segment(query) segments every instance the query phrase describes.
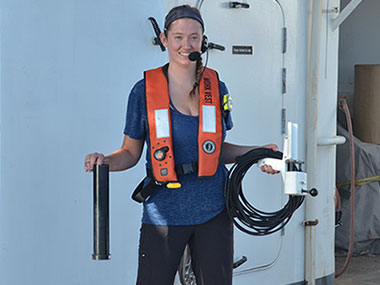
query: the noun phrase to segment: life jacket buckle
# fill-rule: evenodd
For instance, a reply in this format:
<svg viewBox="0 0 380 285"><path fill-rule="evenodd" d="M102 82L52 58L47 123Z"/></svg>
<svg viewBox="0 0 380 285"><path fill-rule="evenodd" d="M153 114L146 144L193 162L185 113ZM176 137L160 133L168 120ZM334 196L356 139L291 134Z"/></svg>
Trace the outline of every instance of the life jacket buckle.
<svg viewBox="0 0 380 285"><path fill-rule="evenodd" d="M160 182L156 180L153 178L154 184L158 186L161 186L165 184L165 182Z"/></svg>

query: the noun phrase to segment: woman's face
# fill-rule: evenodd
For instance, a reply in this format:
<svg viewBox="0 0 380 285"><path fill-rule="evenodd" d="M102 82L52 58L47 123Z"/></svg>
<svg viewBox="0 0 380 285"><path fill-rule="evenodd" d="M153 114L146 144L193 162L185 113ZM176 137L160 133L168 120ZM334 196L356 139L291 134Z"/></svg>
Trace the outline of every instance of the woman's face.
<svg viewBox="0 0 380 285"><path fill-rule="evenodd" d="M183 18L173 21L170 26L166 37L162 33L161 40L166 48L167 46L169 53L169 59L171 64L175 63L184 66L189 66L196 63L188 60L188 55L192 52L197 51L199 52L201 48L203 34L203 30L201 25L198 21L188 18Z"/></svg>

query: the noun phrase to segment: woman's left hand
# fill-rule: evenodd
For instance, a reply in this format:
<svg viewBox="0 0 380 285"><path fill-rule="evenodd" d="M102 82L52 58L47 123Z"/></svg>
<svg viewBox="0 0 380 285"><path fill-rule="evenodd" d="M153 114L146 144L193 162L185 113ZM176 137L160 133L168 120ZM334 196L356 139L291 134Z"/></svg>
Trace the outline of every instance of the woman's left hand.
<svg viewBox="0 0 380 285"><path fill-rule="evenodd" d="M264 172L270 174L277 174L281 171L273 170L273 168L269 165L262 165L260 169ZM261 147L271 149L276 152L278 151L278 146L275 144L268 144Z"/></svg>

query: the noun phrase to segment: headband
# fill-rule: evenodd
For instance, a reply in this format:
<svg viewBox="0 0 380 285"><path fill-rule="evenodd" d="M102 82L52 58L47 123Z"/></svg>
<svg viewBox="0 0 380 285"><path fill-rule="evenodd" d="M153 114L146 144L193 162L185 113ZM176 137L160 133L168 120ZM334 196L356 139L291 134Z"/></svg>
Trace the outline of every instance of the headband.
<svg viewBox="0 0 380 285"><path fill-rule="evenodd" d="M194 10L190 7L178 7L167 15L165 19L165 23L164 27L167 31L171 23L178 19L185 18L189 18L193 19L197 21L201 24L203 31L204 29L204 24L201 15Z"/></svg>

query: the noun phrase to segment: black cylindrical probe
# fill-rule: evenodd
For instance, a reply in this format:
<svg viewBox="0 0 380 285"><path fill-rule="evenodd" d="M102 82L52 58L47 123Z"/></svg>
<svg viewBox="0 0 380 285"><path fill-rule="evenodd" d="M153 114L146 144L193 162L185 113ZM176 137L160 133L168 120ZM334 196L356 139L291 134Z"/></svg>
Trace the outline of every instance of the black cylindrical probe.
<svg viewBox="0 0 380 285"><path fill-rule="evenodd" d="M108 164L104 164L100 165L94 165L93 174L94 172L93 181L94 194L93 215L93 235L94 249L92 257L95 260L106 260L110 259L109 234L109 168Z"/></svg>

